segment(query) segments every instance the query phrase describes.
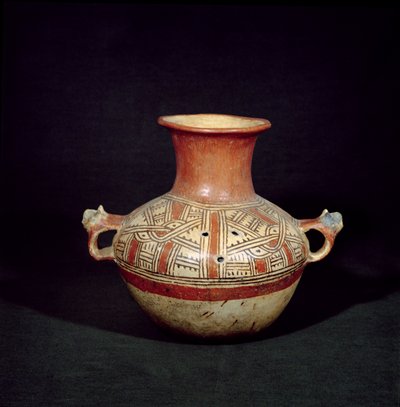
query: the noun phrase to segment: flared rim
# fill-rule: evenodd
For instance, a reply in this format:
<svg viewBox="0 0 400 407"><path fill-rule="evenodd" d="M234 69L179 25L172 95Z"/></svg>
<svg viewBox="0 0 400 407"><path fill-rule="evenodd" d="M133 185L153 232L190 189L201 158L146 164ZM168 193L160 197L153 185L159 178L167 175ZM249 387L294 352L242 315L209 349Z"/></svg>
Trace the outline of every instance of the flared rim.
<svg viewBox="0 0 400 407"><path fill-rule="evenodd" d="M185 114L164 116L160 116L157 121L159 125L172 129L200 133L244 134L261 132L267 130L271 127L271 123L266 119L224 114L218 114L205 113L201 114Z"/></svg>

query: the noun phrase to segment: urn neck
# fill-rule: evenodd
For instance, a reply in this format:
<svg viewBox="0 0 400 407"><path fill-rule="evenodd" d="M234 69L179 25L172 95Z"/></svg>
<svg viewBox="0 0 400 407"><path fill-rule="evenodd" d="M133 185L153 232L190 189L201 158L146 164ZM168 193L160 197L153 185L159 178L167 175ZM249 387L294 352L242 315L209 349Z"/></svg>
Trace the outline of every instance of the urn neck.
<svg viewBox="0 0 400 407"><path fill-rule="evenodd" d="M270 127L270 123L264 119L254 119L237 116L203 114L205 115L185 115L160 117L158 123L170 129L176 156L176 177L171 193L184 198L204 203L238 203L252 201L256 199L251 173L251 166L254 147L258 134Z"/></svg>
<svg viewBox="0 0 400 407"><path fill-rule="evenodd" d="M243 202L255 200L255 196L251 173L251 165L256 136L246 137L219 135L202 135L173 132L172 136L176 157L176 177L171 193L193 200L205 203L230 202Z"/></svg>

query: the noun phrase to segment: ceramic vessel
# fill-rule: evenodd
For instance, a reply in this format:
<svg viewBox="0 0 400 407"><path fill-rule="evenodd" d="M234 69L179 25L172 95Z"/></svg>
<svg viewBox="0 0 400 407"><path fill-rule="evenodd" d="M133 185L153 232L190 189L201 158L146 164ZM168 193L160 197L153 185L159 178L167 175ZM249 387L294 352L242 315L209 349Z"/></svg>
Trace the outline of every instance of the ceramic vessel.
<svg viewBox="0 0 400 407"><path fill-rule="evenodd" d="M147 203L125 216L108 214L101 205L97 210L88 209L84 212L83 223L89 234L88 251L97 260L113 260L119 265L121 275L134 299L158 324L183 333L203 337L219 337L255 333L268 326L281 314L294 292L306 265L324 258L332 248L336 236L343 226L342 217L338 212L330 213L325 209L317 219L297 220L275 205L254 192L251 174L252 154L258 135L271 127L270 122L264 119L212 114L161 116L157 122L170 130L176 155L176 178L171 191ZM305 232L315 228L326 237L322 249L311 253ZM99 249L97 243L98 234L109 230L117 230L111 247Z"/></svg>

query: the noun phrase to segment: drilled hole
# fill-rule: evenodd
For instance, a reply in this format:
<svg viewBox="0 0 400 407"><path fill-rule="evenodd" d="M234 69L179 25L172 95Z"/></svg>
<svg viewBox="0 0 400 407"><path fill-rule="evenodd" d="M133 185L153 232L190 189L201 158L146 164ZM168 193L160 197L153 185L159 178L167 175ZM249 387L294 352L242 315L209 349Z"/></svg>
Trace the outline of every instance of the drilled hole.
<svg viewBox="0 0 400 407"><path fill-rule="evenodd" d="M224 257L220 256L217 258L217 261L220 263L224 262Z"/></svg>
<svg viewBox="0 0 400 407"><path fill-rule="evenodd" d="M206 237L210 234L208 232L204 232L203 231L202 236Z"/></svg>

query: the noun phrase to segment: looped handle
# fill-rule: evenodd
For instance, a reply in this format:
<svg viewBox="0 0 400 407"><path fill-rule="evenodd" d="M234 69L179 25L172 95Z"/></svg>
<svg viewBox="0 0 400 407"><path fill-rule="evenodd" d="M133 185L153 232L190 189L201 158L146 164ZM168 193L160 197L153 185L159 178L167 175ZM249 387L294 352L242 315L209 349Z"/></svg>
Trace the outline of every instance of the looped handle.
<svg viewBox="0 0 400 407"><path fill-rule="evenodd" d="M316 252L309 252L307 262L315 262L320 260L324 258L331 250L333 246L336 235L340 232L343 227L342 215L338 212L329 213L326 208L319 217L315 219L311 219L299 220L299 226L304 233L312 229L318 230L320 232L324 235L325 239L323 246Z"/></svg>
<svg viewBox="0 0 400 407"><path fill-rule="evenodd" d="M89 235L88 242L88 247L90 255L97 260L114 260L115 258L112 244L111 246L100 249L98 247L97 241L100 234L106 231L113 230L119 230L124 217L124 216L108 214L104 209L102 205L100 205L97 210L92 209L88 209L84 211L82 222Z"/></svg>

